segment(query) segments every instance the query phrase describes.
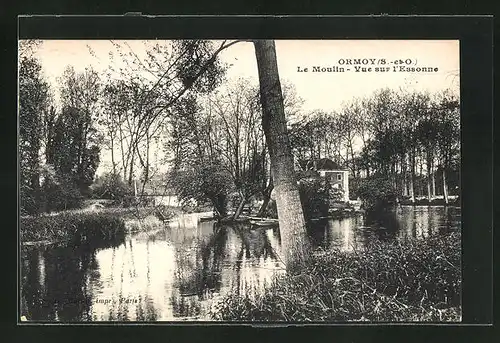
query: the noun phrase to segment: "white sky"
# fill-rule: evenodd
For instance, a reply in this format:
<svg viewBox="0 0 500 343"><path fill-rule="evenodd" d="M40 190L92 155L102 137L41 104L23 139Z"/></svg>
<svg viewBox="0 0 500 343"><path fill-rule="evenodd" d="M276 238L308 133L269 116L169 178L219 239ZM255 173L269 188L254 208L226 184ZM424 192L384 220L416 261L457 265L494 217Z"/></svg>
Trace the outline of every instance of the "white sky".
<svg viewBox="0 0 500 343"><path fill-rule="evenodd" d="M303 107L304 112L319 109L326 111L338 110L343 102L348 101L355 97L364 97L381 88L387 87L395 89L402 87L411 90L425 90L433 92L450 88L459 89L459 41L455 40L281 40L276 42L278 66L280 78L294 84L298 95L305 100ZM45 40L35 54L41 62L44 74L54 86L56 100L58 96L56 77L61 76L66 66L72 65L78 72L91 65L96 71L104 71L110 65L109 51L117 52L109 40ZM356 73L351 65L349 72L318 73L311 71L313 66L325 67L340 66L339 59L367 59L365 58L384 59L388 61L412 59L418 67L440 68L438 72L424 73L392 72L378 72ZM221 53L220 58L231 65L227 75L229 79L240 77L253 78L258 83L258 73L253 43L243 42L232 46ZM127 41L137 55L144 54L144 42L137 40ZM309 72L297 72L298 67L309 68ZM89 52L89 47L94 51L95 57ZM114 67L119 68L118 62L114 62ZM104 163L107 156L100 156ZM126 41L114 41L121 44Z"/></svg>
<svg viewBox="0 0 500 343"><path fill-rule="evenodd" d="M404 87L412 89L435 91L458 86L459 62L459 42L455 40L405 40L282 40L276 42L278 66L281 79L289 81L295 85L298 93L305 101L303 110L322 109L326 111L339 108L340 104L353 98L369 95L378 89L385 87L393 88ZM48 40L43 42L37 54L42 63L45 75L55 84L56 77L60 76L67 65L73 65L76 70L81 70L90 65L99 71L104 70L109 64L108 52L116 50L108 40L75 40L71 41L55 40ZM409 58L415 60L420 67L436 67L440 70L435 73L403 73L399 72L377 73L355 73L354 71L342 73L297 73L297 67L308 67L310 71L314 65L328 67L338 64L339 59L349 58L384 58L389 61L399 59L405 60ZM257 83L258 74L253 43L241 42L227 49L220 55L223 61L233 64L228 73L229 78L241 76L254 78ZM127 41L137 54L144 50L142 41ZM87 45L94 51L97 58L90 55Z"/></svg>

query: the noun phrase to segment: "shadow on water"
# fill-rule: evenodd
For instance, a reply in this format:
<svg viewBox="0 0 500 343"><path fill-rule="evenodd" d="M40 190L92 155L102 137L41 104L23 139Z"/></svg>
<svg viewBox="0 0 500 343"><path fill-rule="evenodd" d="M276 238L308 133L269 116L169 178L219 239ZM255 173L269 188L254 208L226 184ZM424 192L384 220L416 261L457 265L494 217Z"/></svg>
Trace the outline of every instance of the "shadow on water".
<svg viewBox="0 0 500 343"><path fill-rule="evenodd" d="M244 225L221 225L211 222L198 222L189 217L182 218L170 225L164 225L150 232L140 232L128 235L121 241L95 246L67 247L32 247L23 249L21 274L22 314L30 320L71 322L76 321L114 320L126 321L130 320L145 321L199 318L205 314L208 302L214 297L235 289L242 291L250 287L257 287L278 268L274 264L279 258L279 232L275 229L251 229Z"/></svg>
<svg viewBox="0 0 500 343"><path fill-rule="evenodd" d="M201 315L201 306L200 301L210 298L211 294L215 292L219 292L221 288L222 268L223 259L224 259L229 228L213 223L213 231L208 240L199 239L194 243L197 247L194 256L191 254L183 254L180 250L176 255L177 264L174 285L176 289L173 293L170 300L173 310L174 317L196 317Z"/></svg>
<svg viewBox="0 0 500 343"><path fill-rule="evenodd" d="M220 294L223 288L229 288L239 294L247 289L254 287L253 280L248 280L247 275L244 271L249 269L249 264L258 269L257 261L266 260L276 261L278 257L265 229L250 230L248 226L240 223L231 225L213 223L213 233L208 240L201 239L196 243L198 247L194 256L180 251L176 255L177 264L174 285L176 289L170 299L174 316L187 318L201 316L203 311L202 306L203 302L213 297L214 294ZM223 278L224 272L226 276L226 285L224 285Z"/></svg>
<svg viewBox="0 0 500 343"><path fill-rule="evenodd" d="M364 225L370 227L372 230L362 230L361 232L365 234L366 238L373 235L380 240L385 241L389 240L394 239L401 228L401 224L398 215L397 210L385 210L387 211L366 212L364 216Z"/></svg>
<svg viewBox="0 0 500 343"><path fill-rule="evenodd" d="M89 283L98 280L100 276L98 263L96 259L96 250L114 247L123 243L119 240L112 242L108 242L107 245L99 244L85 245L77 247L34 247L24 248L22 252L23 257L21 291L22 302L21 311L24 316L31 319L53 321L69 321L90 320L90 309L92 301L92 290L89 290Z"/></svg>
<svg viewBox="0 0 500 343"><path fill-rule="evenodd" d="M179 248L176 253L177 270L176 277L176 284L181 296L196 295L202 299L208 290L218 291L220 287L221 260L223 257L225 246L227 239L227 228L221 227L214 231L208 241L200 240L194 243L197 247L195 255L185 253Z"/></svg>
<svg viewBox="0 0 500 343"><path fill-rule="evenodd" d="M268 236L266 233L266 229L250 229L245 225L239 224L233 226L232 230L237 233L240 238L242 242L242 249L244 250L246 258L253 258L258 259L262 258L265 260L269 258L275 260L279 259L272 246ZM273 230L272 233L277 232Z"/></svg>
<svg viewBox="0 0 500 343"><path fill-rule="evenodd" d="M320 220L310 221L307 226L307 233L311 242L312 246L315 247L325 249L330 248L332 239L332 234L330 228L330 220L326 219L318 219Z"/></svg>

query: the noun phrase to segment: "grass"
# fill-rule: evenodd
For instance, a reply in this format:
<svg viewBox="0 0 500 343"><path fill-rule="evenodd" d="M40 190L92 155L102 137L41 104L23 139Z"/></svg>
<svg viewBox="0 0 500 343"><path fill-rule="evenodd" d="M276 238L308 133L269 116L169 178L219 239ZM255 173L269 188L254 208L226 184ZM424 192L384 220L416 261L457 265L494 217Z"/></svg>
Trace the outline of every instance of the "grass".
<svg viewBox="0 0 500 343"><path fill-rule="evenodd" d="M163 227L163 222L153 215L149 215L143 218L138 218L130 219L126 221L126 226L127 232L151 231Z"/></svg>
<svg viewBox="0 0 500 343"><path fill-rule="evenodd" d="M139 220L154 216L157 211L161 211L165 217L170 218L183 212L179 207L167 206L163 206L140 207L130 207L126 208L116 207L112 207L101 210L108 213L117 215L126 220Z"/></svg>
<svg viewBox="0 0 500 343"><path fill-rule="evenodd" d="M101 243L115 240L124 237L125 233L125 223L123 219L116 215L105 212L82 212L68 211L53 215L46 215L21 217L20 222L20 239L22 243L43 241L56 242L66 242L76 245L80 245L86 243Z"/></svg>
<svg viewBox="0 0 500 343"><path fill-rule="evenodd" d="M161 207L130 207L126 208L118 207L107 207L95 210L81 209L64 211L36 216L22 216L20 219L20 238L23 243L30 242L70 242L74 244L80 244L84 242L97 241L104 242L120 237L128 232L145 231L157 229L163 223L154 215ZM182 212L179 208L165 206L160 209L166 218L170 218Z"/></svg>
<svg viewBox="0 0 500 343"><path fill-rule="evenodd" d="M223 320L254 321L324 321L337 322L358 321L391 322L426 321L430 322L453 321L461 321L461 263L460 233L454 233L447 236L433 237L426 240L400 243L381 242L373 243L362 250L352 253L336 251L321 252L315 255L312 262L302 270L301 274L293 276L287 275L277 276L272 284L256 295L235 296L231 294L224 297L214 305L211 315L214 319Z"/></svg>

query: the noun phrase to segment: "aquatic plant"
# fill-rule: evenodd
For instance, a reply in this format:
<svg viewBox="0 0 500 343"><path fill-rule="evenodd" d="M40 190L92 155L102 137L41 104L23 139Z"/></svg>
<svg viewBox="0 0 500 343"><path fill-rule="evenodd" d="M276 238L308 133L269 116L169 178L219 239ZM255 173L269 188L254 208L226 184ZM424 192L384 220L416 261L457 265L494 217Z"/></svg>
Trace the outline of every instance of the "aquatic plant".
<svg viewBox="0 0 500 343"><path fill-rule="evenodd" d="M453 233L446 236L434 237L421 241L394 243L377 241L370 244L364 249L353 253L334 251L330 251L317 254L305 269L297 276L277 276L272 285L256 296L237 296L229 294L213 305L211 315L214 319L246 321L379 321L461 321L461 264L460 233Z"/></svg>
<svg viewBox="0 0 500 343"><path fill-rule="evenodd" d="M157 217L153 215L149 215L143 218L137 218L131 219L126 221L125 225L126 225L127 232L153 231L164 227L164 223Z"/></svg>

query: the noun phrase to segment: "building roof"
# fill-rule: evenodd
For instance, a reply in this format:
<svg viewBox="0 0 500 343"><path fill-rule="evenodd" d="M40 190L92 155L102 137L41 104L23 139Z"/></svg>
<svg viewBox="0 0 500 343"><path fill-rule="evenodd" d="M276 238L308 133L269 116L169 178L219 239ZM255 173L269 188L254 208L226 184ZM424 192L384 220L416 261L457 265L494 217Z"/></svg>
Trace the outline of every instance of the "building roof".
<svg viewBox="0 0 500 343"><path fill-rule="evenodd" d="M327 158L320 158L322 159L318 159L300 160L298 161L300 166L303 170L315 169L316 170L345 170L339 164Z"/></svg>

